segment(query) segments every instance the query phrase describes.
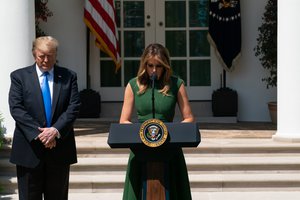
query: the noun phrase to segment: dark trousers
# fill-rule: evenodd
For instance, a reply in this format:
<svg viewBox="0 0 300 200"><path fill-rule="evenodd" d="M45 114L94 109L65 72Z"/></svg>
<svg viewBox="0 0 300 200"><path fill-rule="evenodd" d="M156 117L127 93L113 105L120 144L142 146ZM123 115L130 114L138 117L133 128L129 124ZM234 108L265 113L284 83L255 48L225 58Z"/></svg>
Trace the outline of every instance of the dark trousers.
<svg viewBox="0 0 300 200"><path fill-rule="evenodd" d="M44 200L67 200L68 198L69 177L70 165L60 165L44 163L40 163L36 168L28 168L21 166L17 165L18 190L19 196L19 200L42 200L44 196Z"/></svg>

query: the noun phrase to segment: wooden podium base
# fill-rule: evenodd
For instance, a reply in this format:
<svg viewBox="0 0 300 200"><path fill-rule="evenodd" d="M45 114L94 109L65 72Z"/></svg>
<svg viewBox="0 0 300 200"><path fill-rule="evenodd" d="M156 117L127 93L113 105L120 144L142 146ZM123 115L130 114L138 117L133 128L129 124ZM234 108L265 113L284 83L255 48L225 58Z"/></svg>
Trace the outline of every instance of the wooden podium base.
<svg viewBox="0 0 300 200"><path fill-rule="evenodd" d="M167 200L169 199L167 194L168 192L166 188L166 182L165 177L166 179L165 169L165 165L167 165L163 162L155 161L148 161L146 164L146 188L143 187L143 190L147 193L143 192L143 200Z"/></svg>
<svg viewBox="0 0 300 200"><path fill-rule="evenodd" d="M166 122L168 133L167 139L163 145L153 148L150 146L145 145L140 136L141 123L127 124L122 124L112 123L109 132L108 143L111 148L130 148L133 153L136 157L137 165L138 168L131 168L139 171L131 173L133 176L137 173L138 177L133 177L134 184L134 192L136 196L141 197L142 200L170 200L171 196L170 170L170 161L174 156L182 154L181 147L197 147L201 141L201 137L197 123L176 123ZM142 182L141 187L138 183ZM175 188L179 190L182 188ZM128 175L129 179L131 174Z"/></svg>

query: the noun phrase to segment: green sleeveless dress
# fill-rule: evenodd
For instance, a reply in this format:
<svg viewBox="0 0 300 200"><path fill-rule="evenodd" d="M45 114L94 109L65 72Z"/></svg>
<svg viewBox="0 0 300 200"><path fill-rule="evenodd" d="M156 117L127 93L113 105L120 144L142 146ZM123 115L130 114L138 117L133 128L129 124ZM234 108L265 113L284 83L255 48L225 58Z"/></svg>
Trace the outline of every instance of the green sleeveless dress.
<svg viewBox="0 0 300 200"><path fill-rule="evenodd" d="M191 194L187 170L184 156L181 148L172 149L172 158L167 163L167 170L169 183L168 187L170 200L191 200ZM154 92L155 100L155 118L163 121L164 122L172 122L174 117L177 100L177 95L179 88L183 82L183 80L172 76L171 81L170 90L167 97L158 92L161 88L158 80L155 84L155 88ZM139 160L133 151L130 151L123 194L123 200L142 200L142 186L143 182L142 167L143 163ZM148 88L143 95L137 94L138 90L137 81L136 83L137 78L134 78L129 81L134 94L135 104L139 122L143 122L146 120L153 118L152 109L152 89Z"/></svg>

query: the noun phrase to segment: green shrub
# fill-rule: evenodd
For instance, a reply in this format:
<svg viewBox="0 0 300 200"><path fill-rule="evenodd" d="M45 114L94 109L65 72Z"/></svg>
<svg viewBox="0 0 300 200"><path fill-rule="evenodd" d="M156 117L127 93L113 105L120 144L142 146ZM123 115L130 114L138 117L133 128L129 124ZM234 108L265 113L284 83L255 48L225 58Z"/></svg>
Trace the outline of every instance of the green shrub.
<svg viewBox="0 0 300 200"><path fill-rule="evenodd" d="M262 19L263 20L262 24L258 29L259 34L257 38L257 44L255 48L254 47L255 54L259 59L261 61L262 67L269 71L269 75L261 80L267 83L267 88L272 87L277 87L277 0L268 0Z"/></svg>
<svg viewBox="0 0 300 200"><path fill-rule="evenodd" d="M3 118L1 114L0 112L0 150L4 142L4 136L5 130L2 124L3 120ZM3 189L0 185L0 194Z"/></svg>
<svg viewBox="0 0 300 200"><path fill-rule="evenodd" d="M5 130L2 124L3 120L3 118L0 112L0 148L1 148L4 142L4 136Z"/></svg>

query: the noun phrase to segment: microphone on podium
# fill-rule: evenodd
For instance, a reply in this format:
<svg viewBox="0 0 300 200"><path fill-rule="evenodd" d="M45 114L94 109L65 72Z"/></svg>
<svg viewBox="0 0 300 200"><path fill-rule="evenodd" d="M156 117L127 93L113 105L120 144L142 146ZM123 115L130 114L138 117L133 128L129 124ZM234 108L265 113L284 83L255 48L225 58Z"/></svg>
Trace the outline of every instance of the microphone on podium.
<svg viewBox="0 0 300 200"><path fill-rule="evenodd" d="M154 81L157 79L157 74L156 73L152 73L150 77L151 80Z"/></svg>
<svg viewBox="0 0 300 200"><path fill-rule="evenodd" d="M152 82L152 116L154 120L155 118L155 100L154 95L155 81L157 79L157 75L156 73L152 73L150 77L150 78Z"/></svg>

